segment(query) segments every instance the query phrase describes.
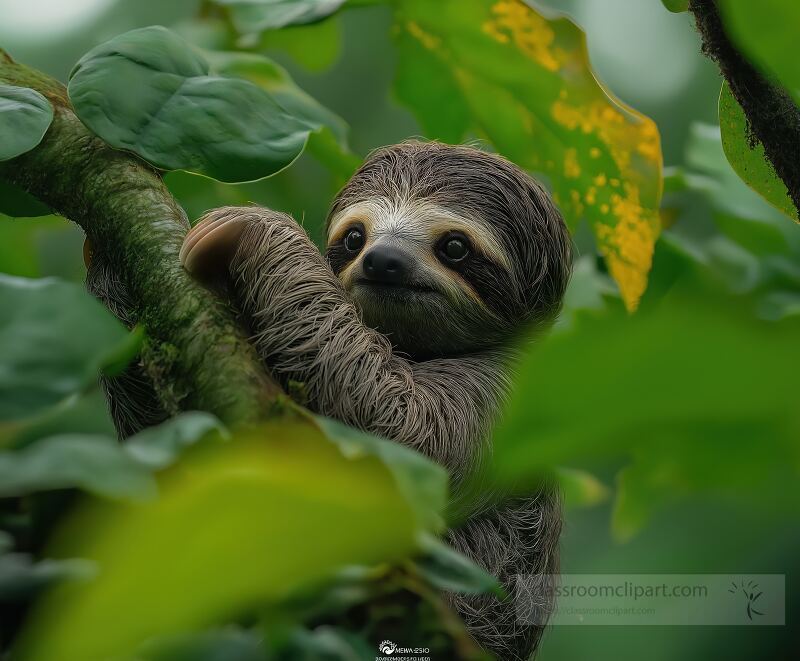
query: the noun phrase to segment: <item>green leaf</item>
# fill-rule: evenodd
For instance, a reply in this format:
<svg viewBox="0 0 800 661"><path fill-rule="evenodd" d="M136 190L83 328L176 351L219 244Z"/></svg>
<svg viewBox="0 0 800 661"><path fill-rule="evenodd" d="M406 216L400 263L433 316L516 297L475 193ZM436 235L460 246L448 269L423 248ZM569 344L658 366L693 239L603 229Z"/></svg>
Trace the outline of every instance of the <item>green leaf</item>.
<svg viewBox="0 0 800 661"><path fill-rule="evenodd" d="M415 516L387 466L371 454L346 455L311 424L282 422L240 433L234 442L200 446L160 480L161 497L156 502L83 511L63 530L58 547L77 546L77 555L94 561L100 569L98 578L87 586L65 586L52 594L30 621L17 652L28 661L82 661L130 654L142 641L210 626L253 607L278 603L295 591L328 579L344 566L397 561L415 552L419 531Z"/></svg>
<svg viewBox="0 0 800 661"><path fill-rule="evenodd" d="M680 13L688 11L689 0L661 0L665 8L674 13Z"/></svg>
<svg viewBox="0 0 800 661"><path fill-rule="evenodd" d="M174 463L183 451L213 432L224 438L229 438L229 433L220 421L213 415L203 412L187 412L179 415L161 424L144 430L126 440L124 447L127 453L141 464L155 470L160 470Z"/></svg>
<svg viewBox="0 0 800 661"><path fill-rule="evenodd" d="M792 95L796 103L800 103L800 73L794 53L797 40L797 29L800 24L800 5L794 0L762 0L758 2L744 2L740 0L718 0L717 4L720 10L724 23L726 32L747 57L751 61L770 77L776 79L786 91Z"/></svg>
<svg viewBox="0 0 800 661"><path fill-rule="evenodd" d="M237 30L242 33L260 32L264 30L281 28L292 25L299 25L311 23L322 20L337 11L344 4L345 0L213 0L216 4L230 8L232 21Z"/></svg>
<svg viewBox="0 0 800 661"><path fill-rule="evenodd" d="M11 217L38 217L52 214L51 209L23 190L0 179L0 213L4 214Z"/></svg>
<svg viewBox="0 0 800 661"><path fill-rule="evenodd" d="M798 221L798 212L790 198L786 187L766 158L763 146L759 142L754 148L750 146L747 133L747 122L743 110L733 96L727 82L723 82L719 103L719 113L722 143L727 158L733 168L742 180L771 204L791 218Z"/></svg>
<svg viewBox="0 0 800 661"><path fill-rule="evenodd" d="M396 4L395 31L400 55L396 85L397 96L414 111L428 137L456 143L472 134L488 138L499 152L524 168L544 175L551 183L555 199L573 230L583 217L589 220L600 249L629 309L634 309L645 289L659 227L662 158L658 130L652 121L617 101L596 80L589 65L584 33L565 17L549 19L517 0L479 0L467 3L457 0L409 0Z"/></svg>
<svg viewBox="0 0 800 661"><path fill-rule="evenodd" d="M23 496L34 492L70 488L78 488L98 495L122 498L148 498L155 495L155 484L148 470L130 456L118 442L111 437L69 434L47 438L20 449L0 451L0 497Z"/></svg>
<svg viewBox="0 0 800 661"><path fill-rule="evenodd" d="M424 554L415 560L415 566L420 572L431 584L439 589L465 594L475 594L494 593L502 597L505 592L497 579L464 556L452 549L439 539L430 535L426 534L421 537L421 544Z"/></svg>
<svg viewBox="0 0 800 661"><path fill-rule="evenodd" d="M265 91L245 80L209 75L209 63L183 39L163 27L148 27L127 32L92 50L79 61L71 75L68 90L77 115L89 128L113 147L132 151L159 168L166 170L184 169L226 182L252 181L272 175L290 165L304 149L309 131L306 123L290 115Z"/></svg>
<svg viewBox="0 0 800 661"><path fill-rule="evenodd" d="M31 89L2 84L0 84L0 161L12 159L31 150L40 143L53 120L53 109L49 101L39 93Z"/></svg>
<svg viewBox="0 0 800 661"><path fill-rule="evenodd" d="M32 416L82 390L96 379L101 369L112 362L118 363L121 353L130 356L136 352L142 338L129 332L97 301L79 285L52 279L32 280L0 275L0 421L18 420Z"/></svg>

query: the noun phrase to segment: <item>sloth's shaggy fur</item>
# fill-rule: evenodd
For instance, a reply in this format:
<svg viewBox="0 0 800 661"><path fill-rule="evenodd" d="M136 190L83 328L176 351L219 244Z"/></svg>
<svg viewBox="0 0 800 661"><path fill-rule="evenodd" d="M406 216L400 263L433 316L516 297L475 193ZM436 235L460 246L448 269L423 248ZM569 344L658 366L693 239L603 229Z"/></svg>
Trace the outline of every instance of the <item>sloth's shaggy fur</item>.
<svg viewBox="0 0 800 661"><path fill-rule="evenodd" d="M329 217L329 246L324 258L292 217L259 207L223 208L210 212L187 238L182 258L193 273L210 265L192 268L192 248L215 241L209 228L240 227L234 232L223 229L215 236L236 236L231 250L210 252L230 278L233 299L253 333L253 341L266 366L280 383L302 382L305 404L312 410L419 450L450 470L457 490L491 452L490 432L508 393L516 336L524 329L545 327L556 315L570 274L571 243L564 222L544 189L518 168L502 158L467 147L411 142L379 150L371 155L334 201ZM561 511L557 490L544 486L536 496L495 504L486 499L474 503L464 524L449 533L449 544L501 579L513 598L504 602L493 596L449 596L477 641L501 659L528 659L537 646L550 602L520 604L529 616L533 607L538 626L521 619L515 599L516 575L557 574ZM396 298L378 296L358 286L362 255L344 249L342 234L350 222L366 223L374 234L369 241L385 241L409 251L415 259L414 285L425 285ZM437 261L429 238L450 220L473 232L473 255L457 268ZM93 288L108 301L108 288L95 283Z"/></svg>

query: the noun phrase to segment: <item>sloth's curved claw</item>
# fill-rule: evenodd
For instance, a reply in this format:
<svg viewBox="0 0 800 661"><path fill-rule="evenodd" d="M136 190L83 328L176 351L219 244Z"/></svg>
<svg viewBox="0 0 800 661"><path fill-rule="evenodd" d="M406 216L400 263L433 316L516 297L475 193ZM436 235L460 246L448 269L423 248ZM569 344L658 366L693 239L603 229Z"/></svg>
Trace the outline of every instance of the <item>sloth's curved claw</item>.
<svg viewBox="0 0 800 661"><path fill-rule="evenodd" d="M185 269L198 279L211 280L227 276L229 266L238 246L241 236L248 224L246 218L229 213L219 215L212 212L195 225L186 236L179 254L181 263Z"/></svg>

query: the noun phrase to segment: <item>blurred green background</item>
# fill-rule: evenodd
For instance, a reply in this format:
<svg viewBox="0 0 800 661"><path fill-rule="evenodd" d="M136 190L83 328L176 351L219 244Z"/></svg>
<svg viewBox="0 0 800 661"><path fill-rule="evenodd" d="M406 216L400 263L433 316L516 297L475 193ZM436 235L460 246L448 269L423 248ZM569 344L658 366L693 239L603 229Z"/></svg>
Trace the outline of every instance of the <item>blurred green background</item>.
<svg viewBox="0 0 800 661"><path fill-rule="evenodd" d="M693 278L708 280L739 299L755 318L780 319L800 312L800 228L761 199L738 179L723 156L717 124L717 104L721 81L715 66L701 54L699 39L687 14L670 14L659 0L553 0L540 4L569 14L587 32L591 62L601 80L622 100L655 120L660 131L667 174L661 218L667 227L657 247L650 288L642 304L657 296L676 259L691 262ZM568 509L563 542L562 571L569 573L787 573L787 627L553 627L547 632L539 657L544 660L602 659L800 659L800 632L796 626L800 597L800 509L795 501L775 511L719 498L709 489L656 510L636 534L622 542L611 533L612 501ZM287 67L298 85L349 123L351 148L361 157L376 147L424 134L413 115L392 97L397 55L390 39L391 12L386 6L367 6L343 12L324 22L260 36L259 49ZM0 0L0 42L16 59L65 80L74 62L92 46L131 28L163 23L204 46L224 45L225 32L210 21L199 24L191 19L204 9L198 0ZM230 187L184 173L169 173L166 181L193 219L215 205L253 201L291 213L319 240L327 207L341 182L307 152L292 167L267 181ZM13 219L0 216L0 272L31 277L53 275L76 281L83 280L82 233L59 218ZM569 329L579 311L620 307L619 297L598 256L588 229L580 227L575 237L579 258L560 328ZM83 415L86 426L113 434L98 392L85 401ZM622 463L606 459L586 462L602 483L612 485ZM643 385L659 376L642 365Z"/></svg>

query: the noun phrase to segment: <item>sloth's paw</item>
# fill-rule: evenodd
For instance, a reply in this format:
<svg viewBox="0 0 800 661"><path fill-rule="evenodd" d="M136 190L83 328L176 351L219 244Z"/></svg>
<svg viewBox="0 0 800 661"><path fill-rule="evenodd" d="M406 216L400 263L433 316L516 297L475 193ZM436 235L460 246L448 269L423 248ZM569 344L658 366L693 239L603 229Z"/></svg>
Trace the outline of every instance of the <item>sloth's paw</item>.
<svg viewBox="0 0 800 661"><path fill-rule="evenodd" d="M247 226L254 221L252 210L248 208L224 207L207 213L190 231L186 236L180 251L180 260L183 267L199 280L212 280L227 276L230 263L235 254L242 235Z"/></svg>

